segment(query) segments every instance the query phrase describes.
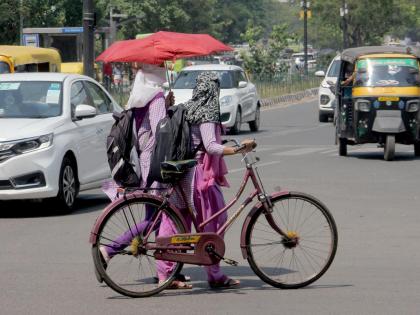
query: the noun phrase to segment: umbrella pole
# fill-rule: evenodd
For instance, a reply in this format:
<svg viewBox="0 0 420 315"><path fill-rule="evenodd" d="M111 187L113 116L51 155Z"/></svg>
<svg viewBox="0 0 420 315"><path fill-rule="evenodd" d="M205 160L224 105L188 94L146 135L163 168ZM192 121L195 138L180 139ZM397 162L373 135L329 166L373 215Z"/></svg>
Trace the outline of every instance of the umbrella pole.
<svg viewBox="0 0 420 315"><path fill-rule="evenodd" d="M169 71L167 61L164 62L166 73L166 75L168 80L169 88L169 92L171 92L172 86L172 82Z"/></svg>

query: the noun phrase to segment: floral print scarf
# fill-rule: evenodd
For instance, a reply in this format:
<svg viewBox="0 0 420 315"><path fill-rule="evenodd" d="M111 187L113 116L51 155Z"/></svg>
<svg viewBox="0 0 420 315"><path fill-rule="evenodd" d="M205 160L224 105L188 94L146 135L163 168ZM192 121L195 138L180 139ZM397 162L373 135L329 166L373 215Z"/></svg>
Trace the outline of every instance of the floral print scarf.
<svg viewBox="0 0 420 315"><path fill-rule="evenodd" d="M184 104L187 110L186 117L187 121L192 124L199 124L209 122L220 123L220 110L219 99L220 85L218 77L214 72L201 72L196 79L196 86L193 91L192 99L188 101Z"/></svg>

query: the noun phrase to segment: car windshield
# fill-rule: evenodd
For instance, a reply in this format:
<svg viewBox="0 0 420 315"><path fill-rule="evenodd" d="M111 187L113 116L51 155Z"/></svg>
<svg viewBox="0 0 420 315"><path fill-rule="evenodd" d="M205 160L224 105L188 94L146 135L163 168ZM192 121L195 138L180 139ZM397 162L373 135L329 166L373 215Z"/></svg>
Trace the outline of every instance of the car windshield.
<svg viewBox="0 0 420 315"><path fill-rule="evenodd" d="M205 70L198 70L196 71L181 71L178 76L174 84L174 89L193 89L196 85L196 77ZM229 89L237 87L237 82L235 85L234 75L233 71L223 70L216 70L208 72L213 72L217 74L219 78L220 82L220 89Z"/></svg>
<svg viewBox="0 0 420 315"><path fill-rule="evenodd" d="M5 73L10 73L10 69L8 64L4 62L0 62L0 74Z"/></svg>
<svg viewBox="0 0 420 315"><path fill-rule="evenodd" d="M62 112L62 86L61 82L29 81L12 81L8 82L2 81L0 84L0 118L45 118L59 116Z"/></svg>
<svg viewBox="0 0 420 315"><path fill-rule="evenodd" d="M332 77L337 78L339 74L340 68L340 62L339 60L335 60L331 65L328 71L327 76L328 77Z"/></svg>
<svg viewBox="0 0 420 315"><path fill-rule="evenodd" d="M417 60L413 58L370 58L359 60L356 64L357 73L356 74L355 86L374 87L400 87L418 85L419 79L419 66Z"/></svg>

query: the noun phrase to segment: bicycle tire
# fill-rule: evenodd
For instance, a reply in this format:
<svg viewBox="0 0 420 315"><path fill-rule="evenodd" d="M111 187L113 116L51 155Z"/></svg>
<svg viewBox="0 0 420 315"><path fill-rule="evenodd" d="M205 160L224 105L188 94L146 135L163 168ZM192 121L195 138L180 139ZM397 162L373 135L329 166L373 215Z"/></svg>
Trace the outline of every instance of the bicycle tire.
<svg viewBox="0 0 420 315"><path fill-rule="evenodd" d="M184 263L175 263L172 271L166 281L160 284L156 283L157 270L152 269L156 264L156 260L152 253L140 253L136 256L132 254L127 254L126 247L132 249L133 243L135 239L142 241L141 238L143 232L140 227L143 224L147 225L152 219L146 219L147 211L146 205L156 209L162 204L154 198L148 198L143 196L128 199L119 204L109 212L102 222L98 230L98 236L96 241L92 246L92 253L95 267L107 285L115 291L125 296L137 298L148 297L157 294L165 289L171 284L175 277L182 269ZM105 268L100 250L100 246L107 246L113 250L115 249L115 238L121 234L130 232L133 237L129 244L118 244L120 253L113 255ZM167 207L160 210L172 221L177 233L185 233L185 228L178 216L172 209ZM145 270L141 265L144 256L149 264L149 270ZM122 262L123 269L119 275L116 264ZM150 272L145 279L141 279L141 274L148 272ZM156 232L152 232L150 237L155 237ZM154 259L153 267L149 262ZM138 234L133 236L133 231ZM127 276L122 277L125 272ZM132 222L138 222L136 225ZM120 248L125 245L124 249ZM128 259L129 263L125 263ZM131 263L137 263L137 265Z"/></svg>
<svg viewBox="0 0 420 315"><path fill-rule="evenodd" d="M258 277L265 282L275 287L285 289L295 289L307 286L320 278L329 268L335 256L337 248L338 237L336 225L334 219L326 206L312 196L303 193L295 192L291 192L288 194L272 198L273 209L272 216L280 218L280 222L276 222L285 233L295 233L299 238L296 245L285 242L281 235L275 231L269 224L265 216L266 211L264 207L259 208L252 217L246 231L246 246L249 265ZM329 238L331 243L328 246L328 251L324 256L325 261L313 272L304 277L299 269L302 268L305 273L304 263L310 265L314 268L312 262L316 263L316 256L321 255L313 253L317 244L322 244L322 238ZM311 217L317 212L321 217L321 224L328 226L323 234L310 236L300 233L305 233L303 226L313 220ZM265 256L261 254L261 250L268 246L268 255L273 256L278 250L282 250L280 258L272 263L273 257L267 262L263 263ZM307 211L303 209L311 204L313 210L312 214L302 222L302 228L298 231L298 223L303 219L302 215ZM288 219L283 219L279 212L286 212L286 204ZM269 242L265 244L257 243L259 238ZM277 238L273 240L267 239L268 235L273 235ZM295 278L300 275L298 280L290 281L289 277ZM294 212L289 209L290 203L294 206ZM281 204L282 209L280 210L275 206ZM306 260L302 262L298 257L298 255ZM288 215L293 213L293 221ZM315 232L318 230L313 229L309 232ZM261 229L269 227L266 231ZM292 258L288 259L291 254ZM297 215L297 223L295 220ZM289 248L294 245L295 247Z"/></svg>

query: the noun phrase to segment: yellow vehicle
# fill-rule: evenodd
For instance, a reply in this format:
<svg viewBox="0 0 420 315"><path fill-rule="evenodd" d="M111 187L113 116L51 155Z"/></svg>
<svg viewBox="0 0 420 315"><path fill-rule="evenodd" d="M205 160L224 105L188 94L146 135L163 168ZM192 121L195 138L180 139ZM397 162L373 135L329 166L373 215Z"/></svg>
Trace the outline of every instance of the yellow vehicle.
<svg viewBox="0 0 420 315"><path fill-rule="evenodd" d="M48 48L42 48L27 46L14 46L0 45L0 73L29 72L60 72L61 68L61 56L57 50Z"/></svg>
<svg viewBox="0 0 420 315"><path fill-rule="evenodd" d="M394 160L395 143L414 145L415 156L420 156L420 83L419 68L420 52L416 52L406 47L384 46L373 46L347 49L342 52L341 59L340 73L336 84L329 83L335 87L337 103L335 110L336 136L339 146L339 155L343 156L347 155L347 145L353 145L367 143L377 143L384 148L384 160Z"/></svg>

